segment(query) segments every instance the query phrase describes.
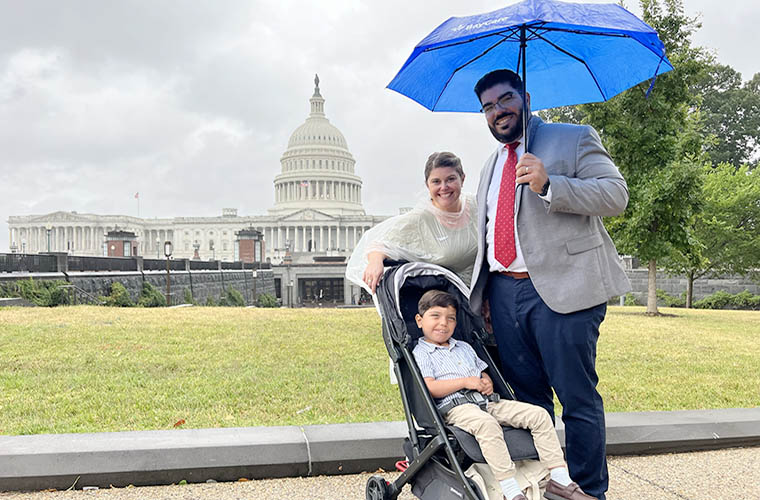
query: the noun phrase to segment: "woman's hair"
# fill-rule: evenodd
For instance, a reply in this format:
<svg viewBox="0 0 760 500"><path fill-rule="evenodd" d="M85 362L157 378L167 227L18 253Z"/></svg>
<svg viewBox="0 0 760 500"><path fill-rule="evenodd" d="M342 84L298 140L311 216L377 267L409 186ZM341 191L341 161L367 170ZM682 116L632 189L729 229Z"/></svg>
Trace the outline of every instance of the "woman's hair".
<svg viewBox="0 0 760 500"><path fill-rule="evenodd" d="M418 303L418 313L423 317L426 311L433 307L452 307L456 310L458 310L458 305L457 300L453 295L441 290L433 289L434 290L429 290L423 294Z"/></svg>
<svg viewBox="0 0 760 500"><path fill-rule="evenodd" d="M433 169L436 168L447 167L454 168L457 174L464 180L464 174L461 161L456 155L450 152L435 152L429 156L425 166L424 176L426 184Z"/></svg>

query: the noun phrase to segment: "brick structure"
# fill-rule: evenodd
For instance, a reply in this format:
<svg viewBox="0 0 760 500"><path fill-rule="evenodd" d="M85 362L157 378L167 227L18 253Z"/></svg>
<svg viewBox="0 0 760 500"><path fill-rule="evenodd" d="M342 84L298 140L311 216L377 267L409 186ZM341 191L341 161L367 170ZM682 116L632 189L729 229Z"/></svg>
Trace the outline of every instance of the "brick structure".
<svg viewBox="0 0 760 500"><path fill-rule="evenodd" d="M129 257L138 255L138 244L136 234L133 232L115 229L106 233L106 239L107 255L110 257Z"/></svg>

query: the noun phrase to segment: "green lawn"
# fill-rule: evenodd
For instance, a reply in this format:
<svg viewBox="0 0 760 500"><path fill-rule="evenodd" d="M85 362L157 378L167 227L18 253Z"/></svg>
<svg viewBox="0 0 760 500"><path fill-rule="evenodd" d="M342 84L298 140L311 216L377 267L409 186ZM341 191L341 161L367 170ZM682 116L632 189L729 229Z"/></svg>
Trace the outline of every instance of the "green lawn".
<svg viewBox="0 0 760 500"><path fill-rule="evenodd" d="M373 309L258 309L193 307L173 309L127 309L81 306L52 308L0 308L0 434L20 434L165 429L184 419L183 428L286 425L401 420L403 416L397 388L388 383L388 359L381 339L379 318ZM607 411L630 411L760 406L760 312L662 310L674 316L655 318L643 316L643 308L610 307L598 347L598 368Z"/></svg>

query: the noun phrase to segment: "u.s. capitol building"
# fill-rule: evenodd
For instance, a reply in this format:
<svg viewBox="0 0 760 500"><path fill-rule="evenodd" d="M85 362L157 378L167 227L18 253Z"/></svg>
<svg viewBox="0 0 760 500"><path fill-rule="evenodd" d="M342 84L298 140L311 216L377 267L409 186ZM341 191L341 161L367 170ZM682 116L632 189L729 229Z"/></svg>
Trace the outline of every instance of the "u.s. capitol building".
<svg viewBox="0 0 760 500"><path fill-rule="evenodd" d="M265 259L276 266L285 263L293 267L341 261L340 257L348 257L363 233L387 217L366 215L362 205L362 180L355 172L355 160L342 133L327 118L317 76L314 93L310 100L311 111L305 122L292 133L281 159L281 171L274 179L274 205L266 215L239 216L236 209L224 208L219 216L199 217L145 218L122 215L105 215L60 211L42 215L10 216L8 220L10 234L11 250L22 253L67 252L73 255L100 256L106 254L105 235L112 230L130 231L136 235L137 253L147 257L163 257L164 241L172 241L174 258L195 258L233 261L238 259L236 240L238 231L252 228L261 232L265 241ZM358 290L348 290L348 284L341 284L353 298L344 297L350 304ZM281 277L293 286L293 274ZM309 272L315 279L325 272Z"/></svg>

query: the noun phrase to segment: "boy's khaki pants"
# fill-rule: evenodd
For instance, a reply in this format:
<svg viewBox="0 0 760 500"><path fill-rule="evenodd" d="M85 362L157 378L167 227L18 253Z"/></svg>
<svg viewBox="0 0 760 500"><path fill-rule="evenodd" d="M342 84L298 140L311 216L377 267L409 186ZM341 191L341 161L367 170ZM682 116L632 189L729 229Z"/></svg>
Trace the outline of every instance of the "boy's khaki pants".
<svg viewBox="0 0 760 500"><path fill-rule="evenodd" d="M490 467L496 479L500 481L514 477L515 473L515 466L509 454L503 435L503 431L500 424L508 425L517 428L527 429L531 432L540 461L549 469L566 466L562 450L550 416L544 408L527 403L510 400L502 400L496 403L489 403L486 412L474 404L462 404L451 409L445 416L446 423L457 426L474 435L480 446L483 456Z"/></svg>

